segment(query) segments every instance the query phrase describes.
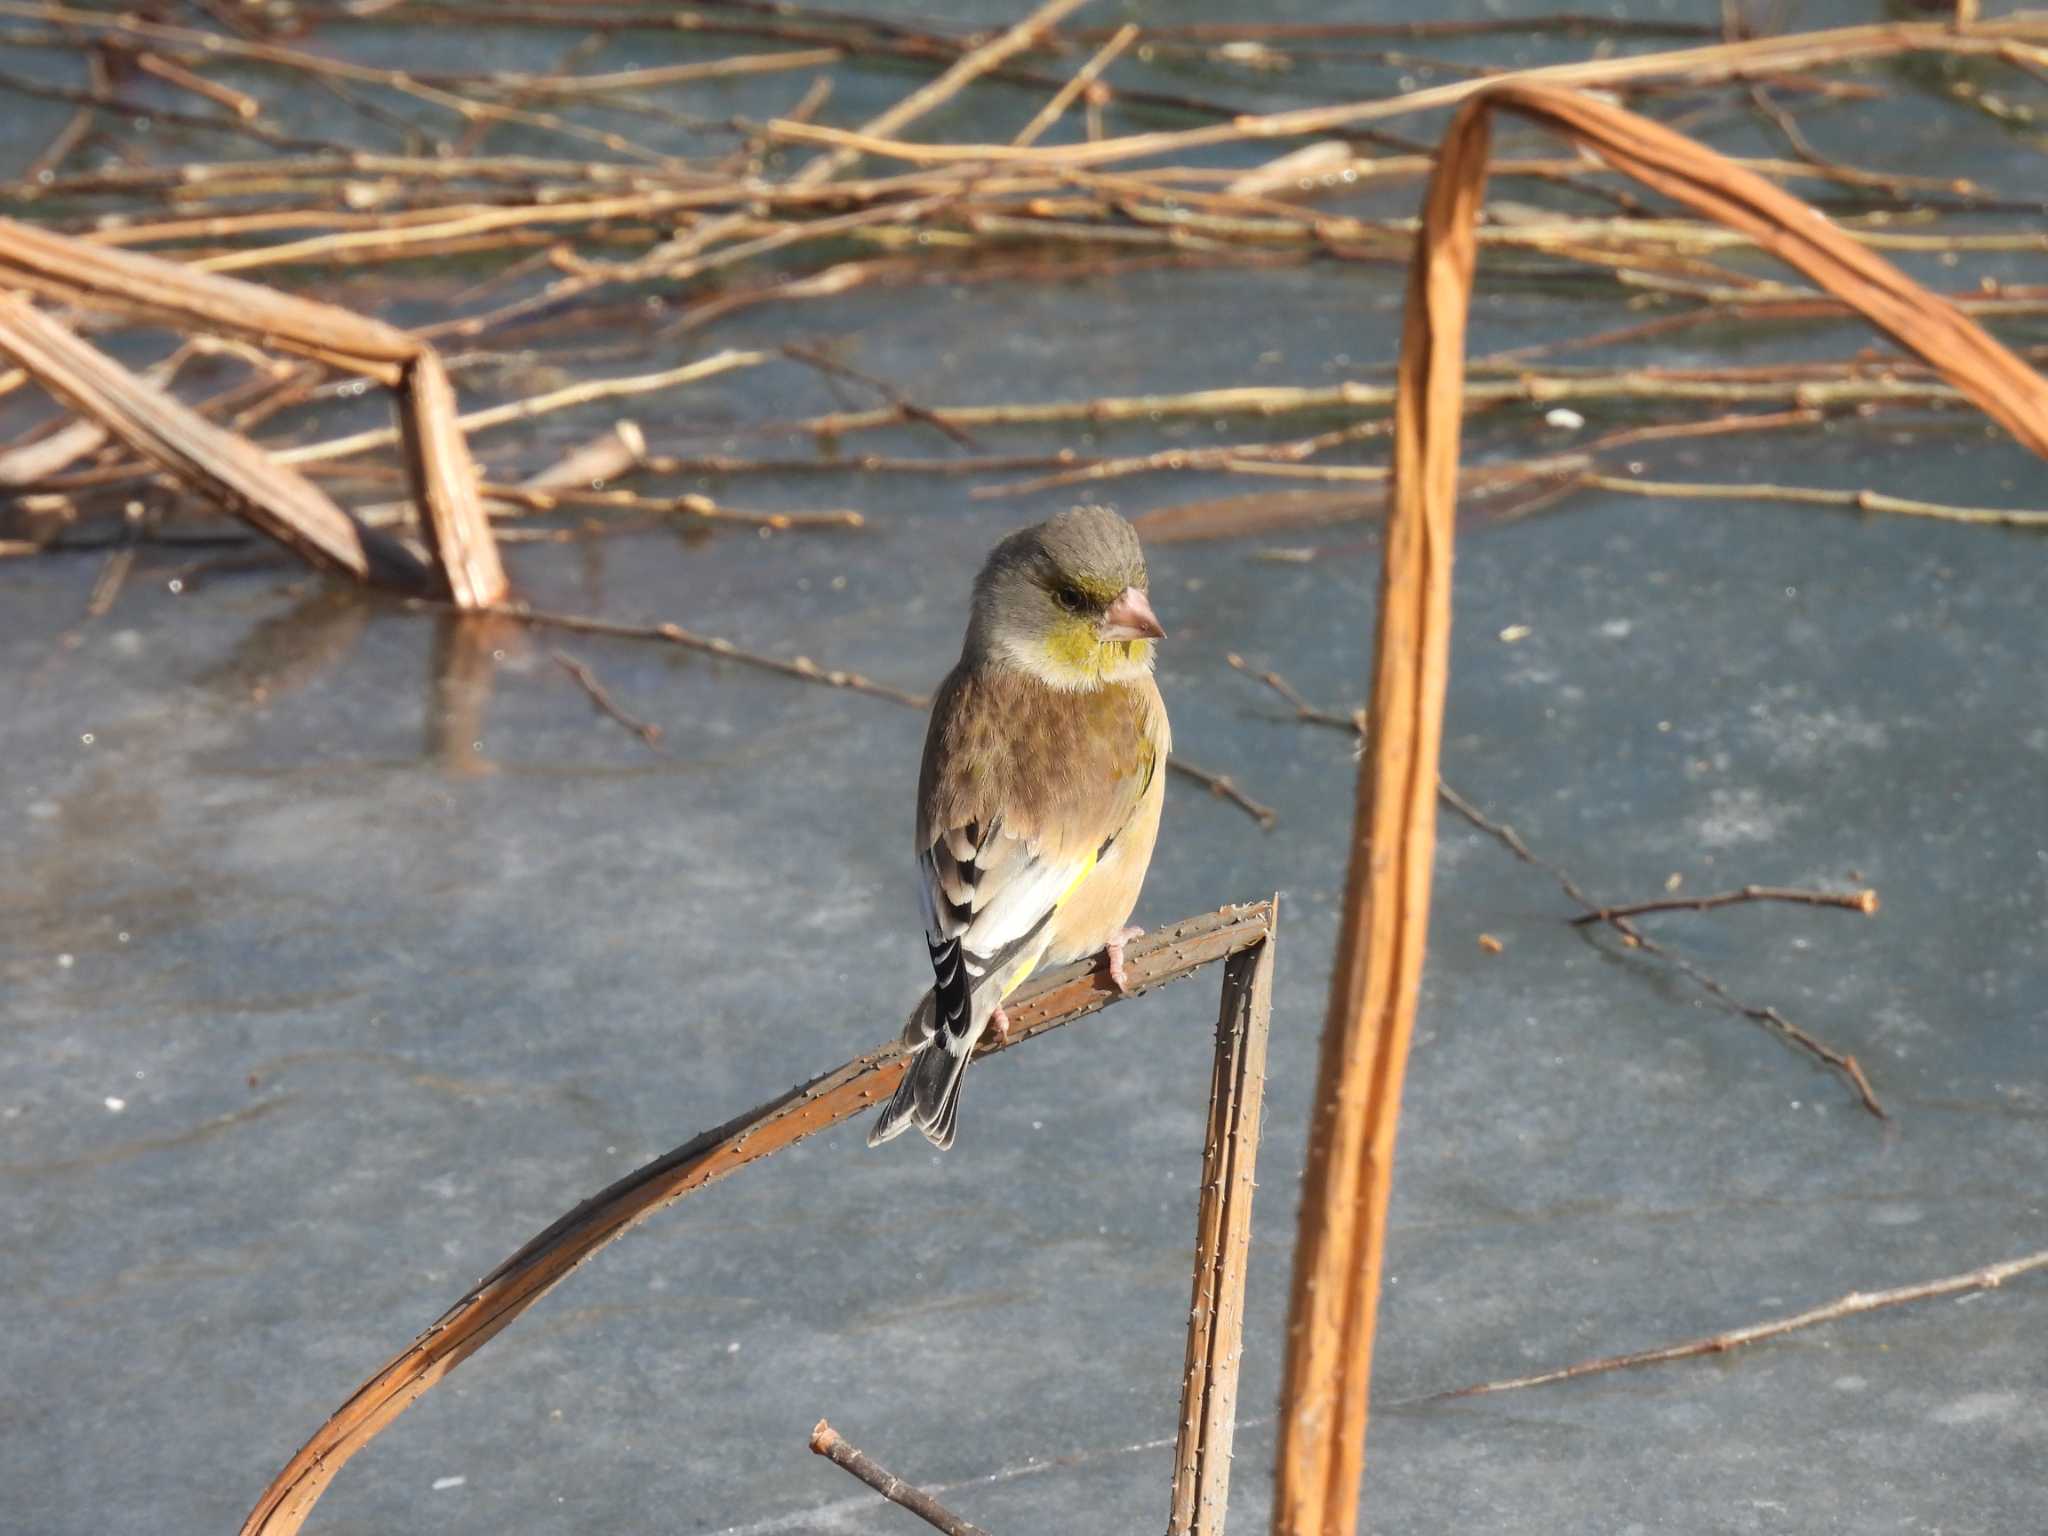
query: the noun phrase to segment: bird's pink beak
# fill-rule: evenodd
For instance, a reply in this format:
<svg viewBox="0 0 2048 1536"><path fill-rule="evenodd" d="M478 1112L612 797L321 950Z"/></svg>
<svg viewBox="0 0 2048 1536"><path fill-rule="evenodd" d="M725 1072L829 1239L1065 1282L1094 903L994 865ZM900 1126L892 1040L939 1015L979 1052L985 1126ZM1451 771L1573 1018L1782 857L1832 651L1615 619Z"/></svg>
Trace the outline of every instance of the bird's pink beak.
<svg viewBox="0 0 2048 1536"><path fill-rule="evenodd" d="M1126 587L1105 611L1098 625L1098 637L1106 641L1129 641L1141 639L1165 639L1165 632L1154 614L1145 591L1134 587Z"/></svg>

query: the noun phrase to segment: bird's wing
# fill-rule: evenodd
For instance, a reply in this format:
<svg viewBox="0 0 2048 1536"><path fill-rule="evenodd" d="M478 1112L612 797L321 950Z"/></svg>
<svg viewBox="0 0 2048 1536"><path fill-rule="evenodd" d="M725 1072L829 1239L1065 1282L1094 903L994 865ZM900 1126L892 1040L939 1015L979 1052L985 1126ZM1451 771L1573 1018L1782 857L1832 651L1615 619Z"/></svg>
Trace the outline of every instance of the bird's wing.
<svg viewBox="0 0 2048 1536"><path fill-rule="evenodd" d="M1142 693L1122 702L1059 695L1021 678L978 679L955 674L936 701L927 752L918 855L923 912L935 978L932 1030L955 1055L971 1050L982 1020L1035 963L1053 915L1132 821L1161 762Z"/></svg>

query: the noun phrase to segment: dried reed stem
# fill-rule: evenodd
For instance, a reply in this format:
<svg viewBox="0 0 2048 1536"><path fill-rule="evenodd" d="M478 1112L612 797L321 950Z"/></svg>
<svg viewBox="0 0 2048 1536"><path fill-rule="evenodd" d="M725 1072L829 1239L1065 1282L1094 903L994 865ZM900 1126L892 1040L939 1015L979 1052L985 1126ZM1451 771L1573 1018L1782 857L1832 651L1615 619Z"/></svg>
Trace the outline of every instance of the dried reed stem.
<svg viewBox="0 0 2048 1536"><path fill-rule="evenodd" d="M553 412L599 401L667 390L737 368L749 367L771 360L774 354L755 351L726 350L686 365L650 374L582 381L521 400L476 410L460 417L455 424L467 435L512 423L528 421ZM274 458L285 464L329 462L385 447L399 440L399 428L370 429L343 437L276 451Z"/></svg>
<svg viewBox="0 0 2048 1536"><path fill-rule="evenodd" d="M400 386L400 417L409 476L422 506L421 526L447 580L452 600L459 609L482 609L504 598L508 583L479 493L475 469L459 422L454 392L437 353L423 347L408 364Z"/></svg>
<svg viewBox="0 0 2048 1536"><path fill-rule="evenodd" d="M1119 28L1031 120L1012 141L1015 146L1024 147L1033 143L1065 113L1075 100L1094 83L1140 34L1140 27L1128 23Z"/></svg>
<svg viewBox="0 0 2048 1536"><path fill-rule="evenodd" d="M1224 1536L1243 1338L1244 1306L1277 934L1278 896L1273 897L1268 939L1225 962L1198 1213L1194 1276L1168 1536Z"/></svg>
<svg viewBox="0 0 2048 1536"><path fill-rule="evenodd" d="M1377 1300L1398 1113L1425 945L1434 852L1436 784L1448 663L1451 570L1467 300L1475 254L1476 186L1442 172L1431 182L1409 284L1395 431L1395 478L1385 539L1365 755L1358 776L1349 871L1311 1122L1288 1329L1272 1528L1277 1536L1349 1536L1356 1521ZM1451 131L1468 135L1461 149L1485 162L1486 117L1468 113ZM1442 160L1459 162L1447 140Z"/></svg>
<svg viewBox="0 0 2048 1536"><path fill-rule="evenodd" d="M115 362L17 295L0 294L0 351L28 370L36 382L80 413L101 423L135 452L198 489L222 507L317 566L360 580L419 590L432 586L431 572L398 543L361 527L314 485Z"/></svg>
<svg viewBox="0 0 2048 1536"><path fill-rule="evenodd" d="M363 374L398 389L409 470L443 580L456 606L474 610L503 598L507 584L481 502L447 374L432 348L405 332L340 308L205 273L140 253L111 249L0 218L0 276L42 295L274 347ZM12 299L8 313L17 333L33 327L48 358L53 348L69 354L68 387L51 377L42 381L147 456L315 562L365 581L391 581L416 591L423 583L415 562L398 546L374 539L278 458L215 426L40 317L22 300ZM97 386L79 392L87 373Z"/></svg>
<svg viewBox="0 0 2048 1536"><path fill-rule="evenodd" d="M1931 363L1953 386L2035 452L2048 454L2048 384L1954 306L1922 289L1794 198L1671 130L1605 102L1530 81L1582 78L1578 65L1455 90L1469 98L1447 131L1427 198L1412 272L1401 360L1394 489L1384 568L1367 760L1361 772L1351 871L1309 1153L1289 1336L1273 1528L1277 1536L1351 1536L1358 1518L1375 1311L1401 1081L1427 922L1448 616L1449 558L1463 399L1464 338L1493 110L1503 107L1559 131L1638 181L1752 237ZM1774 68L1839 57L1849 34L1836 33L1819 56L1823 35L1691 52L1687 72L1695 78L1768 55ZM1914 28L1849 29L1887 52ZM1657 71L1689 57L1625 61L1627 71ZM1882 1114L1852 1059L1845 1065L1873 1112Z"/></svg>
<svg viewBox="0 0 2048 1536"><path fill-rule="evenodd" d="M2024 12L1959 30L1944 23L1881 24L1813 31L1732 44L1542 66L1504 78L1559 88L1598 89L1651 81L1667 81L1693 87L1720 84L1736 78L1888 57L1909 52L1994 54L2016 43L2038 43L2048 36L2048 18ZM1501 82L1496 77L1465 80L1384 98L1262 115L1240 115L1226 122L1191 129L1142 133L1077 145L1019 148L1002 144L915 145L881 138L889 129L870 126L860 134L779 120L768 125L770 135L792 142L820 144L922 164L967 162L1083 165L1108 164L1243 140L1314 136L1423 111L1458 105Z"/></svg>
<svg viewBox="0 0 2048 1536"><path fill-rule="evenodd" d="M523 1246L352 1394L277 1475L245 1521L241 1536L294 1536L341 1467L413 1403L600 1248L675 1200L834 1124L862 1114L890 1094L908 1062L901 1043L892 1041L685 1143L580 1204ZM1126 950L1129 994L1119 994L1098 963L1082 962L1034 979L1008 1007L1011 1025L1007 1040L986 1037L978 1054L990 1055L1192 973L1203 966L1263 943L1270 933L1271 907L1259 903L1228 908L1157 930Z"/></svg>
<svg viewBox="0 0 2048 1536"><path fill-rule="evenodd" d="M809 1443L811 1451L825 1457L889 1500L912 1513L947 1536L988 1536L983 1530L951 1512L933 1496L895 1476L845 1440L822 1418L814 1427Z"/></svg>

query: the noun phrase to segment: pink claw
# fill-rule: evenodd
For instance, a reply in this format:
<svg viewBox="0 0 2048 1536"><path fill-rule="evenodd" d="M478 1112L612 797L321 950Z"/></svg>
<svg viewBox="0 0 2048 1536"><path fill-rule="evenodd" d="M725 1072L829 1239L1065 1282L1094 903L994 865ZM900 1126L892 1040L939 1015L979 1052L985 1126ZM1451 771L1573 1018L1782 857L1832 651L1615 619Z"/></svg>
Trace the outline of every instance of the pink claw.
<svg viewBox="0 0 2048 1536"><path fill-rule="evenodd" d="M1010 1026L1006 1011L1000 1004L990 1015L989 1025L999 1042L1006 1045L1009 1039L1009 1030Z"/></svg>
<svg viewBox="0 0 2048 1536"><path fill-rule="evenodd" d="M1119 993L1127 994L1131 989L1124 962L1124 946L1130 941L1142 936L1145 930L1135 926L1126 926L1113 935L1105 946L1109 978Z"/></svg>

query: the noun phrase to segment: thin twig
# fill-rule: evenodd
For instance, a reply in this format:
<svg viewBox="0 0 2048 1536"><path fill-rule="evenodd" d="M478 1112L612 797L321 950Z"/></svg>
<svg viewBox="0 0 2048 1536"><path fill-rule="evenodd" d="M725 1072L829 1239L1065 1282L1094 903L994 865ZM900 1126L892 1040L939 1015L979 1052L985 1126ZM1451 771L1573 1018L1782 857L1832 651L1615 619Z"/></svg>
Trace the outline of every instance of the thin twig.
<svg viewBox="0 0 2048 1536"><path fill-rule="evenodd" d="M1603 921L1616 930L1627 945L1665 961L1732 1010L1760 1024L1837 1071L1850 1083L1863 1107L1879 1119L1890 1119L1855 1057L1831 1047L1787 1018L1776 1007L1748 1002L1735 996L1726 986L1688 960L1652 940L1629 920L1632 914L1667 908L1726 905L1733 901L1778 899L1848 907L1872 913L1878 908L1874 890L1838 896L1820 892L1782 892L1770 887L1752 886L1744 889L1766 894L1747 896L1739 892L1692 901L1672 901L1608 908L1590 898L1564 868L1532 851L1512 826L1494 820L1441 779L1437 790L1444 803L1508 848L1519 859L1550 874L1584 913L1569 920L1574 926ZM1312 704L1276 672L1257 672L1235 654L1227 658L1233 668L1258 679L1294 707L1301 722L1348 732L1365 741L1363 716L1350 718Z"/></svg>
<svg viewBox="0 0 2048 1536"><path fill-rule="evenodd" d="M1849 1082L1863 1107L1876 1118L1889 1121L1890 1116L1877 1097L1861 1065L1853 1055L1838 1051L1788 1019L1774 1006L1751 1003L1735 996L1726 986L1688 960L1649 938L1625 916L1615 915L1604 919L1630 947L1664 960L1733 1011L1766 1027L1779 1037L1832 1068ZM1523 861L1552 875L1566 895L1588 912L1597 914L1602 910L1559 865L1534 853L1510 825L1494 821L1446 782L1439 781L1439 793L1444 802L1477 827L1495 838Z"/></svg>
<svg viewBox="0 0 2048 1536"><path fill-rule="evenodd" d="M637 736L651 749L660 752L663 730L662 726L641 721L618 705L588 666L558 649L551 651L551 658L580 685L598 709Z"/></svg>
<svg viewBox="0 0 2048 1536"><path fill-rule="evenodd" d="M866 373L831 357L816 349L795 344L786 344L780 349L784 355L829 375L849 379L879 393L910 420L930 425L957 445L975 451L980 450L977 441L963 429L944 420L934 412L914 402L888 381Z"/></svg>
<svg viewBox="0 0 2048 1536"><path fill-rule="evenodd" d="M510 423L528 421L549 413L602 400L663 391L729 371L771 361L773 354L755 351L726 350L686 365L655 373L619 378L586 380L517 401L473 411L458 418L456 425L467 435ZM270 453L274 463L293 465L342 459L398 442L400 429L388 426Z"/></svg>
<svg viewBox="0 0 2048 1536"><path fill-rule="evenodd" d="M986 1532L949 1511L937 1499L892 1474L841 1437L823 1418L819 1420L812 1432L809 1443L811 1451L825 1457L886 1498L914 1514L947 1536L987 1536Z"/></svg>
<svg viewBox="0 0 2048 1536"><path fill-rule="evenodd" d="M1749 902L1776 902L1841 908L1874 915L1879 909L1879 895L1873 888L1844 893L1751 884L1736 890L1693 898L1666 898L1601 908L1581 914L1569 920L1574 927L1666 911L1702 911Z"/></svg>
<svg viewBox="0 0 2048 1536"><path fill-rule="evenodd" d="M671 623L636 625L583 616L534 609L523 604L509 602L471 611L504 618L529 626L617 638L653 640L790 677L873 696L911 708L924 709L926 698L899 690L852 671L822 667L806 656L785 660L743 650L728 640L687 630ZM437 610L451 606L416 598L411 605L422 610Z"/></svg>
<svg viewBox="0 0 2048 1536"><path fill-rule="evenodd" d="M1213 773L1197 766L1177 753L1169 757L1169 770L1205 787L1213 794L1238 806L1252 816L1263 829L1270 830L1277 820L1277 810L1254 799L1242 790L1230 775Z"/></svg>
<svg viewBox="0 0 2048 1536"><path fill-rule="evenodd" d="M1419 1402L1435 1402L1540 1386L1626 1368L1723 1353L1798 1330L1892 1306L1998 1288L2008 1280L2048 1266L2048 1249L1962 1274L1876 1292L1851 1292L1832 1302L1789 1316L1738 1328L1678 1344L1581 1361L1573 1365L1526 1376L1485 1382L1433 1395Z"/></svg>
<svg viewBox="0 0 2048 1536"><path fill-rule="evenodd" d="M1026 125L1011 142L1017 147L1029 146L1051 127L1081 94L1087 91L1107 68L1141 34L1137 24L1127 23L1118 29L1095 54Z"/></svg>
<svg viewBox="0 0 2048 1536"><path fill-rule="evenodd" d="M1579 483L1588 488L1631 495L1661 498L1791 502L1848 508L1860 511L1991 526L2048 528L2048 511L1969 507L1913 500L1866 489L1849 490L1769 484L1661 482L1588 474L1579 477Z"/></svg>
<svg viewBox="0 0 2048 1536"><path fill-rule="evenodd" d="M1366 727L1364 710L1360 709L1347 716L1312 704L1275 671L1255 671L1240 654L1232 652L1226 655L1226 663L1235 670L1255 678L1276 692L1294 708L1299 721L1334 729L1362 737Z"/></svg>

